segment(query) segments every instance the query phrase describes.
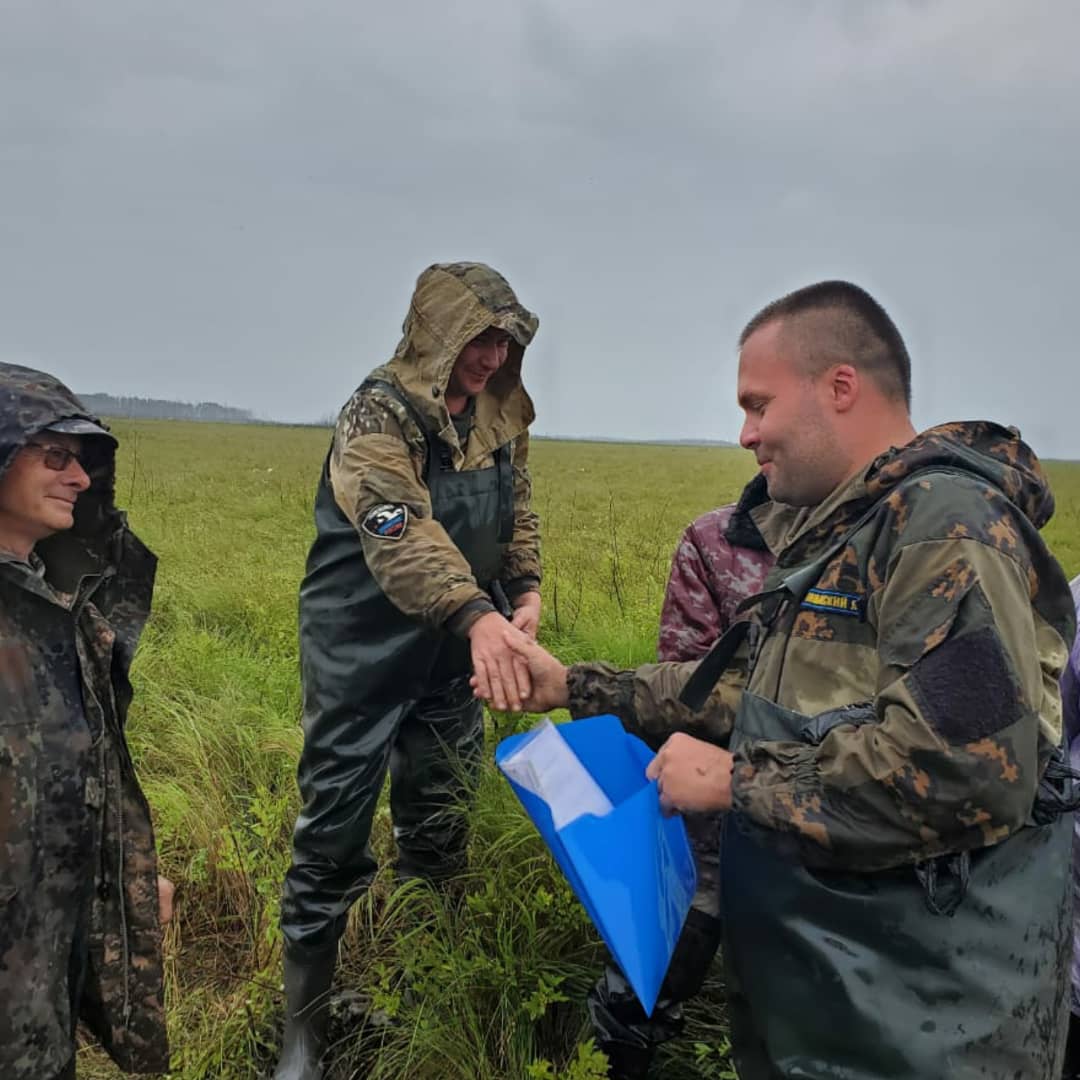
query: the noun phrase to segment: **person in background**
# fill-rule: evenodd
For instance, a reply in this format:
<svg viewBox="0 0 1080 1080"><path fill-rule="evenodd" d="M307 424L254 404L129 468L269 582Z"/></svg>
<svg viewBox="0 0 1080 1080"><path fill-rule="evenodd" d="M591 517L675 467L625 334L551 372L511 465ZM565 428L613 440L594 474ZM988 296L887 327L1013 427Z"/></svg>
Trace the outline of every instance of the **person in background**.
<svg viewBox="0 0 1080 1080"><path fill-rule="evenodd" d="M276 1080L315 1080L323 1074L328 995L349 907L372 881L378 867L368 844L374 812L388 769L398 875L442 882L464 869L467 839L465 804L483 752L483 715L468 686L473 671L496 683L513 704L529 690L528 679L503 637L506 630L524 641L535 635L540 613L539 523L531 507L527 433L535 411L521 380L523 356L539 325L500 274L482 263L432 265L419 276L395 357L369 374L340 412L315 499L316 531L299 597L304 743L297 776L302 800L281 904L287 1020Z"/></svg>
<svg viewBox="0 0 1080 1080"><path fill-rule="evenodd" d="M127 673L151 603L156 559L134 535L113 502L116 440L62 383L47 373L0 363L0 1075L6 1080L74 1080L76 1024L83 1020L122 1070L133 1072L165 1072L169 1062L163 1007L162 923L171 914L172 884L158 876L150 812L134 771L123 732L132 691Z"/></svg>
<svg viewBox="0 0 1080 1080"><path fill-rule="evenodd" d="M760 591L775 560L764 536L777 536L777 528L790 513L768 500L764 478L759 475L746 486L738 502L706 512L686 527L674 553L662 608L657 652L659 661L699 660L737 619L736 608L741 601ZM719 855L720 817L715 814L690 814L685 818L697 868L697 889L652 1016L648 1018L620 970L610 961L587 1000L599 1047L608 1057L611 1080L640 1080L647 1076L658 1045L680 1034L683 1026L683 1004L700 992L723 937L719 906ZM657 749L659 743L646 732L634 731Z"/></svg>

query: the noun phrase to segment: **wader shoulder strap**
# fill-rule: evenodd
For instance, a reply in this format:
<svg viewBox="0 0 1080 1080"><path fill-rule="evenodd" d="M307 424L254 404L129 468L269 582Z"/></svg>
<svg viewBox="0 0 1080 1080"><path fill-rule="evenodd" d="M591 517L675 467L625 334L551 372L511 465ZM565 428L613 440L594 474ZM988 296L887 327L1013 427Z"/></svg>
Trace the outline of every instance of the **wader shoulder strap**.
<svg viewBox="0 0 1080 1080"><path fill-rule="evenodd" d="M732 625L718 640L696 667L679 695L679 701L694 711L700 711L725 670L729 667L736 652L746 637L751 623L749 619L741 619Z"/></svg>
<svg viewBox="0 0 1080 1080"><path fill-rule="evenodd" d="M432 472L439 468L439 455L434 444L434 437L416 408L399 388L389 381L380 379L366 379L360 389L377 388L386 393L400 403L420 430L425 440L425 476L430 491Z"/></svg>
<svg viewBox="0 0 1080 1080"><path fill-rule="evenodd" d="M930 473L971 475L964 470L939 466L914 471L897 486L874 501L847 532L810 563L795 570L785 576L775 588L751 596L741 602L736 609L738 615L771 598L775 599L777 611L781 601L801 602L820 577L828 563L847 546L860 530L879 512L885 498ZM733 658L739 646L748 634L751 622L745 619L737 622L723 635L702 659L679 696L680 702L695 711L700 710Z"/></svg>
<svg viewBox="0 0 1080 1080"><path fill-rule="evenodd" d="M444 445L428 428L416 407L409 400L392 382L380 379L368 379L362 384L361 389L376 387L388 394L400 403L423 434L426 446L425 475L429 491L433 485L433 474L438 472L442 464L442 454L440 450ZM514 527L514 498L512 465L510 444L505 444L497 449L494 455L497 472L499 506L498 543L507 544L513 539Z"/></svg>
<svg viewBox="0 0 1080 1080"><path fill-rule="evenodd" d="M507 545L513 540L515 520L514 486L510 444L504 444L495 451L495 463L497 468L499 511L498 543Z"/></svg>

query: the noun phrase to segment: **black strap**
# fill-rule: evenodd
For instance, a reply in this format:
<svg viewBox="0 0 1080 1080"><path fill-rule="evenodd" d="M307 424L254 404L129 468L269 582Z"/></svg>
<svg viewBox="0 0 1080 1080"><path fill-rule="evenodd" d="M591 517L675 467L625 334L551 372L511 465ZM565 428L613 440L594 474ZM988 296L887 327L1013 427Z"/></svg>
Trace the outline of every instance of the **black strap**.
<svg viewBox="0 0 1080 1080"><path fill-rule="evenodd" d="M508 442L498 448L494 455L498 486L498 543L509 544L514 536L515 516L511 447ZM387 393L402 405L423 434L426 446L425 474L429 491L433 486L433 475L442 468L442 450L446 445L430 432L416 408L402 392L390 381L379 379L367 379L361 386L361 390L376 387Z"/></svg>
<svg viewBox="0 0 1080 1080"><path fill-rule="evenodd" d="M827 548L817 559L785 576L777 587L747 598L737 606L736 611L740 614L770 598L800 603L820 577L828 563L847 546L855 536L880 510L885 498L928 473L947 473L972 475L964 470L943 466L931 466L913 472L891 491L881 494L841 538ZM739 620L723 635L700 662L679 696L680 702L696 712L702 708L748 633L750 620Z"/></svg>
<svg viewBox="0 0 1080 1080"><path fill-rule="evenodd" d="M495 462L497 470L499 511L498 543L508 544L513 540L515 521L514 491L510 444L504 444L495 451Z"/></svg>
<svg viewBox="0 0 1080 1080"><path fill-rule="evenodd" d="M378 379L367 379L361 385L360 390L377 388L387 393L402 405L421 432L425 441L425 476L430 491L432 473L438 471L440 464L438 449L435 445L435 440L417 409L399 389L396 385L386 380Z"/></svg>
<svg viewBox="0 0 1080 1080"><path fill-rule="evenodd" d="M774 592L785 591L793 601L800 603L820 577L828 563L848 545L855 536L880 510L885 499L912 485L915 481L931 474L959 476L969 478L974 477L993 486L1019 515L1024 514L1003 491L986 478L962 468L946 465L931 465L912 472L890 491L883 493L860 517L841 539L828 548L825 552L811 563L793 572L782 580L779 587ZM743 602L736 609L740 612L768 594L761 594Z"/></svg>
<svg viewBox="0 0 1080 1080"><path fill-rule="evenodd" d="M700 661L679 695L679 702L695 711L699 711L704 705L720 678L729 666L736 652L746 637L751 624L749 620L743 618L731 626L717 641L706 655Z"/></svg>
<svg viewBox="0 0 1080 1080"><path fill-rule="evenodd" d="M513 613L513 607L507 596L505 589L501 581L494 579L488 587L488 591L496 610L508 620L512 619Z"/></svg>
<svg viewBox="0 0 1080 1080"><path fill-rule="evenodd" d="M742 618L726 631L701 661L679 696L680 702L696 712L702 708L748 633L751 621ZM828 562L847 545L854 536L877 512L881 504L880 498L860 517L856 523L841 539L831 546L815 561L785 577L777 587L754 595L741 602L736 610L741 613L771 597L789 599L800 602L820 576Z"/></svg>

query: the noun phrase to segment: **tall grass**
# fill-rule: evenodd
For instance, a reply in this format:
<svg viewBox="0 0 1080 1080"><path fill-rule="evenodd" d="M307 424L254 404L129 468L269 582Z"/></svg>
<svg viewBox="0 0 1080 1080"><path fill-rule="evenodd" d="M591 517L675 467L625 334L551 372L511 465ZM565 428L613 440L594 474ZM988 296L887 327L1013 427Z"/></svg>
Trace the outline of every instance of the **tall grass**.
<svg viewBox="0 0 1080 1080"><path fill-rule="evenodd" d="M168 935L167 997L175 1067L180 1076L242 1080L267 1074L281 1033L278 898L298 803L294 773L301 746L295 598L312 533L311 504L329 433L319 430L160 422L117 422L121 444L118 497L139 533L160 556L155 608L137 658L130 739L154 813L164 871L179 885L176 917ZM603 1061L590 1047L583 996L604 960L596 936L510 792L489 764L473 807L469 875L445 894L383 876L355 910L343 944L339 982L345 990L334 1023L336 1074L404 1080L589 1080L603 1075ZM534 502L543 518L545 579L541 638L566 661L599 657L630 666L654 658L658 614L672 550L685 523L706 509L734 498L753 468L746 454L721 449L550 442L533 443ZM677 1079L730 1077L718 988L714 983L689 1011L687 1036L662 1054L663 1075ZM1080 467L1050 465L1060 510L1046 532L1070 574L1080 573ZM372 846L387 863L394 845L385 804L377 814ZM81 1077L119 1076L95 1049L80 1054ZM499 716L491 724L490 745L525 719Z"/></svg>

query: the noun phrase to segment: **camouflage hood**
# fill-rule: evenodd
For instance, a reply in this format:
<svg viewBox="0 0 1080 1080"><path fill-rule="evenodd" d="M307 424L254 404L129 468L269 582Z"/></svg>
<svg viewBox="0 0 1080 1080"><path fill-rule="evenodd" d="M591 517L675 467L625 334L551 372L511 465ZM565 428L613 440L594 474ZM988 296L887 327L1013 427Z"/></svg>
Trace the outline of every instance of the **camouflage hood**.
<svg viewBox="0 0 1080 1080"><path fill-rule="evenodd" d="M139 612L129 612L139 627L147 614L156 560L128 529L125 515L114 506L116 440L102 436L86 436L84 463L92 485L77 498L72 529L41 541L34 549L44 562L50 582L65 592L73 592L81 578L123 563L129 591L140 598ZM84 419L108 430L63 383L52 375L19 365L0 362L0 477L6 470L17 452L32 436L60 420Z"/></svg>
<svg viewBox="0 0 1080 1080"><path fill-rule="evenodd" d="M1006 428L988 421L970 421L943 424L923 432L904 447L878 459L867 476L867 491L873 497L886 492L913 472L930 467L957 468L981 477L1002 491L1038 530L1050 520L1054 510L1054 502L1045 473L1032 449L1023 441L1015 428Z"/></svg>
<svg viewBox="0 0 1080 1080"><path fill-rule="evenodd" d="M445 401L445 392L455 360L467 342L490 327L497 327L512 336L506 361L476 401L476 433L494 449L521 434L533 420L536 412L520 378L524 352L536 333L539 319L520 304L508 283L497 271L481 263L434 264L420 274L403 327L403 336L391 361L371 375L391 379L401 387L434 433L454 447L458 443Z"/></svg>
<svg viewBox="0 0 1080 1080"><path fill-rule="evenodd" d="M5 473L15 455L32 436L60 420L75 419L87 420L108 430L63 383L49 374L15 364L0 363L0 477ZM117 524L114 504L115 440L93 435L86 458L92 486L79 497L76 507L74 534L86 537L108 531Z"/></svg>
<svg viewBox="0 0 1080 1080"><path fill-rule="evenodd" d="M52 424L65 419L78 419L90 421L108 430L107 426L94 416L64 384L49 374L19 365L0 362L0 469L0 476L5 472L12 458L31 436Z"/></svg>
<svg viewBox="0 0 1080 1080"><path fill-rule="evenodd" d="M817 507L805 512L790 536L780 561L782 565L793 565L824 544L847 531L870 504L887 496L913 473L930 469L960 470L980 478L999 489L1037 530L1049 522L1054 510L1054 500L1046 476L1033 450L1021 438L1018 431L985 420L944 423L921 433L905 445L880 455L858 480L845 484Z"/></svg>

